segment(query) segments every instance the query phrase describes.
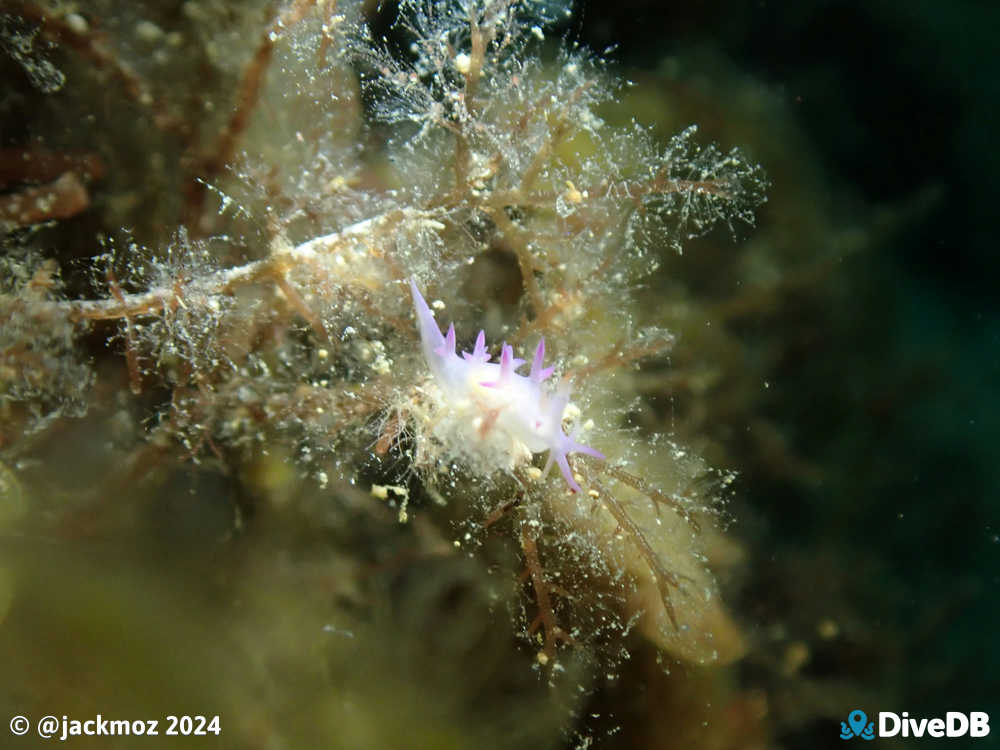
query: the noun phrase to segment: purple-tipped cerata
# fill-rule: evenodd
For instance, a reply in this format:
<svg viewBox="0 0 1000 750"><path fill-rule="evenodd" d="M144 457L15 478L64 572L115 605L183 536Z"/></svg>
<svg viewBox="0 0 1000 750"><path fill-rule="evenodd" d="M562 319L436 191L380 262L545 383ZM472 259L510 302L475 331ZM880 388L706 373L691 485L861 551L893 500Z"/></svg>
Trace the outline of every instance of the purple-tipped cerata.
<svg viewBox="0 0 1000 750"><path fill-rule="evenodd" d="M577 442L562 430L562 421L569 397L567 390L552 391L541 385L554 373L554 367L544 367L545 339L539 340L528 376L516 373L526 360L514 357L512 346L502 345L499 362L492 362L486 348L484 331L479 332L472 352L456 353L456 333L452 324L444 336L414 281L410 279L410 288L425 357L441 391L444 405L455 419L468 420L469 429L464 431L473 440L480 440L489 452L502 454L510 466L529 459L531 454L549 451L545 472L555 463L573 492L582 491L573 475L567 457L570 453L581 453L604 459L599 451Z"/></svg>

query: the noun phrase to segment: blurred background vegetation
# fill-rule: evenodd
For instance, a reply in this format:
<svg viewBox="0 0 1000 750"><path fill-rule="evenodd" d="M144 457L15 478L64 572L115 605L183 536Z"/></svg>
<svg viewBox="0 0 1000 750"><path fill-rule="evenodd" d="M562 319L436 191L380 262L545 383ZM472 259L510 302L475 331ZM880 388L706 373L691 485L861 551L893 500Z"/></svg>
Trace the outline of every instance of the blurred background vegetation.
<svg viewBox="0 0 1000 750"><path fill-rule="evenodd" d="M778 316L767 311L745 320L740 333L754 351L781 350L756 416L770 419L783 443L812 470L797 476L736 448L732 454L742 475L737 534L749 540L752 561L739 606L765 639L777 635L808 644L808 656L796 672L801 683L791 694L778 678L777 744L786 747L836 747L832 721L855 701L866 711L907 710L911 716L940 715L948 705L997 710L1000 649L991 634L997 623L1000 412L996 397L1000 360L995 219L1000 177L991 141L1000 104L996 57L989 52L1000 15L994 3L866 2L845 1L650 3L626 1L589 4L583 36L596 47L615 42L621 62L674 85L718 108L718 119L695 117L713 134L749 116L725 90L726 71L739 71L779 99L799 140L789 141L773 121L755 120L756 137L808 160L797 167L817 181L794 180L771 158L762 156L774 181L765 225L800 220L811 205L830 222L829 232L857 232L864 250L840 255L813 284L785 297ZM794 241L805 259L830 241L830 235L798 230ZM837 635L826 639L816 629L826 612L838 622ZM829 716L807 710L808 703L825 705ZM747 678L759 672L746 661Z"/></svg>

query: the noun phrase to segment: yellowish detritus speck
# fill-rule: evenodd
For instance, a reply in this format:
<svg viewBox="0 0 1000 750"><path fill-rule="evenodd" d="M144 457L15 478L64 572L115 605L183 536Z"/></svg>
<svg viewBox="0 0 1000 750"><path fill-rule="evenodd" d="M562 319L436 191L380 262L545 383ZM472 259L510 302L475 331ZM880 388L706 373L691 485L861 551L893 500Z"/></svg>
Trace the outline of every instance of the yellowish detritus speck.
<svg viewBox="0 0 1000 750"><path fill-rule="evenodd" d="M378 499L387 500L391 492L400 498L400 504L398 514L398 519L400 523L406 523L408 520L408 514L407 509L409 497L409 491L406 487L399 485L381 485L373 484L371 487L371 494Z"/></svg>
<svg viewBox="0 0 1000 750"><path fill-rule="evenodd" d="M817 624L817 632L820 637L825 640L829 640L835 638L839 633L839 627L837 623L831 619L825 618Z"/></svg>

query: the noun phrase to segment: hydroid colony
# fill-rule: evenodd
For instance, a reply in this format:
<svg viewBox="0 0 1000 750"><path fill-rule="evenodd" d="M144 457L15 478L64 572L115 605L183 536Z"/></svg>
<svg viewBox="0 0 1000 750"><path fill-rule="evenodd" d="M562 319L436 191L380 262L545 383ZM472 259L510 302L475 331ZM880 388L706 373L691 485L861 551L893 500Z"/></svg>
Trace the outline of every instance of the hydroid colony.
<svg viewBox="0 0 1000 750"><path fill-rule="evenodd" d="M515 542L525 574L522 606L514 613L534 659L551 673L564 653L620 654L622 638L634 628L675 658L702 663L735 659L742 650L740 635L720 603L699 542L699 525L713 514L714 494L698 491L709 468L667 438L642 434L628 424L631 372L668 354L673 336L662 327L637 327L636 285L658 266L658 253L717 226L750 222L763 197L765 178L740 152L699 143L694 126L659 144L641 123L611 129L600 117L622 87L600 58L581 48L551 43L545 30L567 12L557 4L508 0L436 0L401 2L392 39L374 38L354 3L297 1L277 15L242 81L233 116L221 131L219 152L231 162L229 176L206 156L194 200L222 200L217 217L207 213L163 250L120 240L94 262L96 296L66 298L56 269L35 251L13 256L3 286L2 396L13 423L40 431L88 406L92 379L72 342L89 329L112 320L133 393L167 392L152 418L151 438L196 458L212 454L238 471L257 453L283 446L301 473L325 487L377 478L376 493L403 502L417 497L443 504L452 520L456 547L475 555L485 537L500 528ZM483 328L509 343L496 352L458 337ZM518 375L515 348L538 344L529 375ZM547 448L563 476L552 476L538 454ZM444 335L432 316L432 306L455 323Z"/></svg>

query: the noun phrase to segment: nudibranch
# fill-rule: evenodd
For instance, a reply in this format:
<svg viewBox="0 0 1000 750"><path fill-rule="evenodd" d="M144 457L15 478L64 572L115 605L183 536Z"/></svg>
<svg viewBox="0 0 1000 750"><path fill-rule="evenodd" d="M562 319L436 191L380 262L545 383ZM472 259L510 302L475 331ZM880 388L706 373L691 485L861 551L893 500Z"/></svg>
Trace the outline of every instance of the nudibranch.
<svg viewBox="0 0 1000 750"><path fill-rule="evenodd" d="M562 423L569 400L569 387L551 389L543 386L543 382L553 374L554 367L544 367L545 339L540 338L528 376L516 373L526 360L514 357L512 345L502 344L499 362L492 362L486 347L484 330L479 332L472 352L456 353L456 335L453 323L443 335L430 309L414 282L410 279L410 287L425 358L441 393L441 405L451 419L451 433L468 448L493 457L510 468L530 461L533 453L549 452L543 477L555 462L572 491L581 492L567 459L570 453L582 453L604 460L604 455L595 449L577 442L563 431Z"/></svg>

